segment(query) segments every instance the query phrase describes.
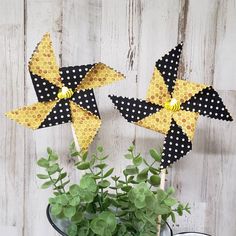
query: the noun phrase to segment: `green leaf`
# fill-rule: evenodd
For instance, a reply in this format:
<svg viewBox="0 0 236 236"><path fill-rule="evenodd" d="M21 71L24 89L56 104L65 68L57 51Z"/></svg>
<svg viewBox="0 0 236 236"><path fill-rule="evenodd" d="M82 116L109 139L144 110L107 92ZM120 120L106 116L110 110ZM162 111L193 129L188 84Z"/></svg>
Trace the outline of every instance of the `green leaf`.
<svg viewBox="0 0 236 236"><path fill-rule="evenodd" d="M160 172L157 171L159 170L155 168L150 166L149 169L149 170L152 174L156 175Z"/></svg>
<svg viewBox="0 0 236 236"><path fill-rule="evenodd" d="M58 155L54 152L52 152L49 156L49 160L52 161L57 161L58 159Z"/></svg>
<svg viewBox="0 0 236 236"><path fill-rule="evenodd" d="M132 186L124 186L120 188L125 192L129 192L132 188Z"/></svg>
<svg viewBox="0 0 236 236"><path fill-rule="evenodd" d="M173 222L174 224L176 222L176 218L174 212L171 212L170 215Z"/></svg>
<svg viewBox="0 0 236 236"><path fill-rule="evenodd" d="M77 164L77 169L81 170L85 170L90 168L90 163L88 162L84 162L82 163L78 165Z"/></svg>
<svg viewBox="0 0 236 236"><path fill-rule="evenodd" d="M98 183L99 187L104 188L106 188L110 186L110 182L108 180L104 180L102 181L101 181Z"/></svg>
<svg viewBox="0 0 236 236"><path fill-rule="evenodd" d="M138 156L133 159L133 164L136 166L138 166L142 164L143 158L140 156Z"/></svg>
<svg viewBox="0 0 236 236"><path fill-rule="evenodd" d="M49 164L49 161L47 159L43 158L39 159L37 162L38 166L46 168L48 168Z"/></svg>
<svg viewBox="0 0 236 236"><path fill-rule="evenodd" d="M64 179L67 175L67 173L65 172L63 173L61 173L58 179L59 180L60 180Z"/></svg>
<svg viewBox="0 0 236 236"><path fill-rule="evenodd" d="M150 149L149 153L150 153L151 156L155 161L160 162L162 158L161 157L161 156L157 151L156 149Z"/></svg>
<svg viewBox="0 0 236 236"><path fill-rule="evenodd" d="M76 184L74 184L70 186L69 191L72 196L77 196L79 193L79 186Z"/></svg>
<svg viewBox="0 0 236 236"><path fill-rule="evenodd" d="M63 211L64 215L68 218L70 219L71 217L75 215L76 211L76 207L73 206L69 206L63 209Z"/></svg>
<svg viewBox="0 0 236 236"><path fill-rule="evenodd" d="M81 157L84 162L86 160L88 156L88 152L87 151L83 153L82 157Z"/></svg>
<svg viewBox="0 0 236 236"><path fill-rule="evenodd" d="M41 187L42 189L46 189L49 188L52 184L53 186L53 182L52 181L48 181L44 183Z"/></svg>
<svg viewBox="0 0 236 236"><path fill-rule="evenodd" d="M131 154L126 154L124 157L127 159L133 159L133 155Z"/></svg>
<svg viewBox="0 0 236 236"><path fill-rule="evenodd" d="M98 152L103 152L104 150L102 146L98 146L97 149Z"/></svg>
<svg viewBox="0 0 236 236"><path fill-rule="evenodd" d="M161 180L160 176L156 175L153 175L151 176L149 181L151 185L156 187L160 185Z"/></svg>
<svg viewBox="0 0 236 236"><path fill-rule="evenodd" d="M112 168L106 172L103 177L105 178L109 176L113 173L114 169L115 168Z"/></svg>
<svg viewBox="0 0 236 236"><path fill-rule="evenodd" d="M53 204L51 207L51 211L52 215L56 216L60 214L62 211L62 206L58 204Z"/></svg>
<svg viewBox="0 0 236 236"><path fill-rule="evenodd" d="M137 176L137 181L140 182L146 181L148 177L148 174L149 168L146 168L142 170Z"/></svg>
<svg viewBox="0 0 236 236"><path fill-rule="evenodd" d="M177 205L177 200L176 200L173 198L168 198L164 200L164 202L166 205L171 207L175 205L176 203Z"/></svg>
<svg viewBox="0 0 236 236"><path fill-rule="evenodd" d="M41 174L37 174L37 177L40 179L48 179L50 177L47 175Z"/></svg>
<svg viewBox="0 0 236 236"><path fill-rule="evenodd" d="M130 166L127 166L125 170L123 171L124 175L127 175L125 176L130 175L134 175L139 173L137 172L139 172L137 167L132 165L128 165Z"/></svg>
<svg viewBox="0 0 236 236"><path fill-rule="evenodd" d="M71 155L70 153L71 157L76 157L80 155L81 154L77 151L72 152Z"/></svg>
<svg viewBox="0 0 236 236"><path fill-rule="evenodd" d="M170 195L171 195L175 193L175 189L173 187L169 187L166 191L167 194Z"/></svg>
<svg viewBox="0 0 236 236"><path fill-rule="evenodd" d="M103 163L95 165L95 167L101 169L101 170L107 167L107 164Z"/></svg>
<svg viewBox="0 0 236 236"><path fill-rule="evenodd" d="M78 235L77 230L77 225L75 224L70 224L67 231L68 235L69 236L77 236Z"/></svg>
<svg viewBox="0 0 236 236"><path fill-rule="evenodd" d="M71 206L78 206L80 203L80 197L78 196L76 196L70 200L69 203Z"/></svg>
<svg viewBox="0 0 236 236"><path fill-rule="evenodd" d="M81 222L83 219L83 212L79 212L77 211L76 213L71 219L72 222L77 223Z"/></svg>
<svg viewBox="0 0 236 236"><path fill-rule="evenodd" d="M47 147L47 152L50 156L52 152L53 152L51 148L49 147Z"/></svg>
<svg viewBox="0 0 236 236"><path fill-rule="evenodd" d="M59 165L56 163L52 165L47 168L48 173L51 175L55 173L59 170Z"/></svg>

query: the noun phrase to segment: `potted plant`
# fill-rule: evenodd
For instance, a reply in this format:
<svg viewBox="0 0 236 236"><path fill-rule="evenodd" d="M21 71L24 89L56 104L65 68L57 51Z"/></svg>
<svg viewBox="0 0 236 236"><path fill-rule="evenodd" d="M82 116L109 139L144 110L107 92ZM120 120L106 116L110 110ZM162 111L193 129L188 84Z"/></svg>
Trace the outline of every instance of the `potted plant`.
<svg viewBox="0 0 236 236"><path fill-rule="evenodd" d="M189 208L188 204L183 204L173 197L174 192L174 188L170 187L165 190L160 189L160 170L159 166L161 159L161 155L154 149L150 149L150 155L153 159L150 163L138 153L135 152L134 146L129 147L127 154L124 157L130 161L130 165L126 166L122 172L121 176L112 176L114 169L109 167L106 163L108 157L101 146L97 147L96 152L90 156L85 152L77 152L74 143L70 145L70 157L75 160L74 168L82 172L82 175L78 183L71 183L66 172L60 166L58 162L58 155L50 148L47 149L48 157L37 160L38 165L43 168L45 173L36 175L37 177L46 181L42 186L43 190L50 187L53 189L53 196L49 198L48 217L50 222L61 235L76 236L91 236L95 235L106 236L156 236L157 232L157 219L161 216L163 228L169 218L175 223L175 214L182 215L184 211L189 212Z"/></svg>

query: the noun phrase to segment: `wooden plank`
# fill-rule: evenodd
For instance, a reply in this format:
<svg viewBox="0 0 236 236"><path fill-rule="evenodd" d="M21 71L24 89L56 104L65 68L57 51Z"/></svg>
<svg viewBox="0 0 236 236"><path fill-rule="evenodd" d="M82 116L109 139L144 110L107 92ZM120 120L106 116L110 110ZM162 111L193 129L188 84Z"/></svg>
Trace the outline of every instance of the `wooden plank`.
<svg viewBox="0 0 236 236"><path fill-rule="evenodd" d="M236 38L236 0L229 0L225 1L219 1L218 7L217 24L216 47L214 73L215 74L214 85L217 89L228 90L236 90L236 81L232 78L236 77L235 63L236 63L234 56L236 53L236 48L235 44Z"/></svg>
<svg viewBox="0 0 236 236"><path fill-rule="evenodd" d="M48 203L48 198L51 194L51 191L46 191L39 189L42 182L36 178L36 173L42 171L37 167L36 160L46 154L46 148L49 146L53 148L62 155L67 151L68 144L72 138L71 133L70 125L63 125L34 131L26 129L25 161L26 170L25 177L25 227L24 236L31 235L37 236L42 235L56 235L55 231L48 222L46 216L46 207ZM61 52L61 41L62 19L62 1L54 0L39 1L35 0L29 0L25 9L26 21L26 61L26 88L25 93L26 97L25 104L30 104L36 101L35 93L28 70L27 64L37 44L45 33L48 32L52 35L53 44L58 61L60 63L59 56ZM69 135L70 139L66 139Z"/></svg>
<svg viewBox="0 0 236 236"><path fill-rule="evenodd" d="M4 115L5 112L17 107L18 105L22 105L24 101L24 1L22 0L17 1L11 0L1 1L0 16L0 51L1 55L0 60L1 96L0 119L1 140L0 145L1 150L0 157L0 186L1 190L0 195L0 235L22 235L24 223L24 155L24 130L11 121L7 119Z"/></svg>

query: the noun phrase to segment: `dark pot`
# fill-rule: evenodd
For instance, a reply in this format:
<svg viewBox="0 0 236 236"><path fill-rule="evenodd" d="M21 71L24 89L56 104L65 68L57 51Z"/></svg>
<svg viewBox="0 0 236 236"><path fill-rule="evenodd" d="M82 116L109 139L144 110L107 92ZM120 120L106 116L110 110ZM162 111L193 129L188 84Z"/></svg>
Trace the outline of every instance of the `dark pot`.
<svg viewBox="0 0 236 236"><path fill-rule="evenodd" d="M49 222L52 226L60 235L65 236L69 236L64 232L68 230L67 229L70 223L70 221L62 220L58 219L51 215L50 210L50 205L48 205L47 208L46 212L47 216ZM207 236L211 236L211 235L198 232L184 232L173 235L173 232L171 228L167 222L166 225L164 229L162 230L161 235L162 236L203 236L203 235Z"/></svg>

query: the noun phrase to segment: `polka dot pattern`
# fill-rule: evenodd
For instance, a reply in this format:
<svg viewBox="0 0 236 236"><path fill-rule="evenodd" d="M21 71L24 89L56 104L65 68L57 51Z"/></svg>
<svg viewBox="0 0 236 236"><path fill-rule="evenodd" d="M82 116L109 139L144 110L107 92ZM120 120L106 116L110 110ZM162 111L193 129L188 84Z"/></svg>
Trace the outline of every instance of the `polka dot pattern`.
<svg viewBox="0 0 236 236"><path fill-rule="evenodd" d="M99 117L100 119L100 116L97 105L94 94L93 89L89 89L87 90L82 90L75 92L71 99L74 102L81 107L95 115Z"/></svg>
<svg viewBox="0 0 236 236"><path fill-rule="evenodd" d="M39 102L43 102L52 101L57 99L57 95L59 91L60 88L46 80L36 75L34 75L31 73L30 73L37 97Z"/></svg>
<svg viewBox="0 0 236 236"><path fill-rule="evenodd" d="M142 127L144 127L151 130L165 134L167 134L169 130L171 122L173 112L165 109L161 109L160 111L153 114L135 123L138 125Z"/></svg>
<svg viewBox="0 0 236 236"><path fill-rule="evenodd" d="M59 73L59 68L56 62L56 60L53 49L51 40L49 34L46 34L36 48L30 60L29 65L29 69L32 74L37 75L47 80L51 83L59 87L62 87L62 85Z"/></svg>
<svg viewBox="0 0 236 236"><path fill-rule="evenodd" d="M37 129L45 118L50 112L52 108L56 105L57 101L51 101L53 102L39 103L33 104L29 106L25 106L25 107L14 110L10 112L6 113L6 116L11 119L16 121L18 123L29 128L36 129Z"/></svg>
<svg viewBox="0 0 236 236"><path fill-rule="evenodd" d="M77 66L63 67L59 69L60 71L61 80L64 86L65 86L74 90L75 90L80 83L84 78L85 76L94 65L95 64L89 64L87 65Z"/></svg>
<svg viewBox="0 0 236 236"><path fill-rule="evenodd" d="M163 106L165 105L165 103L171 99L171 96L169 92L165 82L159 71L155 68L154 71L151 82L150 83L147 94L147 101Z"/></svg>
<svg viewBox="0 0 236 236"><path fill-rule="evenodd" d="M86 150L87 150L90 144L93 140L99 129L101 125L101 120L96 116L89 112L88 112L81 108L75 103L71 101L70 100L70 105L72 118L73 126L74 127L76 136L81 149Z"/></svg>
<svg viewBox="0 0 236 236"><path fill-rule="evenodd" d="M117 81L123 79L124 77L122 74L102 63L97 63L85 76L84 78L78 86L77 88L78 90L83 89L89 89L99 87L113 83L115 81Z"/></svg>
<svg viewBox="0 0 236 236"><path fill-rule="evenodd" d="M172 94L172 97L176 99L181 103L183 103L188 100L195 95L207 87L206 85L195 83L189 81L183 80L179 80L179 78L176 82L174 90Z"/></svg>
<svg viewBox="0 0 236 236"><path fill-rule="evenodd" d="M178 126L174 120L172 120L170 129L165 139L163 148L161 164L161 168L165 168L169 166L181 158L189 152L192 148L192 144L191 142L181 128L181 127Z"/></svg>
<svg viewBox="0 0 236 236"><path fill-rule="evenodd" d="M197 120L199 114L195 112L186 111L182 110L173 113L173 118L178 126L179 126L183 129L184 133L186 133L189 139L192 140L194 136Z"/></svg>
<svg viewBox="0 0 236 236"><path fill-rule="evenodd" d="M71 115L69 103L69 99L61 99L53 108L51 111L39 127L40 128L50 127L53 126L66 123L71 122Z"/></svg>
<svg viewBox="0 0 236 236"><path fill-rule="evenodd" d="M207 87L194 96L183 104L181 105L182 109L189 111L196 112L197 112L201 115L207 116L211 118L219 119L221 120L232 121L233 119L232 117L223 103L223 102L218 93L211 87Z"/></svg>
<svg viewBox="0 0 236 236"><path fill-rule="evenodd" d="M161 106L159 106L150 102L145 102L147 101L132 98L128 98L120 96L109 95L110 98L115 106L120 112L125 119L129 122L136 122L154 113L155 113L161 109Z"/></svg>
<svg viewBox="0 0 236 236"><path fill-rule="evenodd" d="M168 88L168 91L171 93L173 90L177 76L178 68L183 45L181 42L180 44L179 44L167 54L162 57L162 59L158 60L156 63L156 67L160 72Z"/></svg>

